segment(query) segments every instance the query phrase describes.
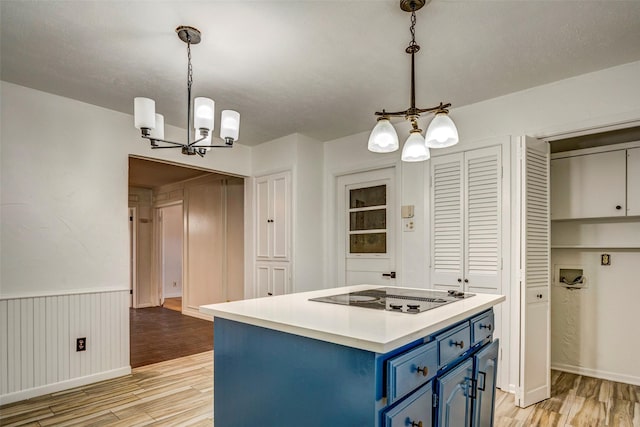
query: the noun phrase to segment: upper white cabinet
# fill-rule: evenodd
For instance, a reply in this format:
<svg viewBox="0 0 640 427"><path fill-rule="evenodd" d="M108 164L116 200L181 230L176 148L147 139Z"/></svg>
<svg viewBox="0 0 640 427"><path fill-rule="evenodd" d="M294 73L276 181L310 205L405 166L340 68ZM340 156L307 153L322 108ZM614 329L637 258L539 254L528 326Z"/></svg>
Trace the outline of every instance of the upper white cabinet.
<svg viewBox="0 0 640 427"><path fill-rule="evenodd" d="M432 286L437 289L455 289L467 291L488 292L501 290L501 246L502 176L501 147L497 146L431 158L431 263L430 273Z"/></svg>
<svg viewBox="0 0 640 427"><path fill-rule="evenodd" d="M627 215L640 215L640 148L627 149Z"/></svg>
<svg viewBox="0 0 640 427"><path fill-rule="evenodd" d="M256 245L256 256L258 260L276 260L280 261L289 260L290 256L291 210L291 180L289 172L274 174L256 178L256 204L257 208L256 225L257 240Z"/></svg>
<svg viewBox="0 0 640 427"><path fill-rule="evenodd" d="M627 179L626 172L627 150L617 150L555 159L551 160L551 220L586 218L615 217L628 215L626 207L626 197ZM637 173L638 154L637 149L633 160L636 164L635 168ZM636 210L638 205L636 200Z"/></svg>

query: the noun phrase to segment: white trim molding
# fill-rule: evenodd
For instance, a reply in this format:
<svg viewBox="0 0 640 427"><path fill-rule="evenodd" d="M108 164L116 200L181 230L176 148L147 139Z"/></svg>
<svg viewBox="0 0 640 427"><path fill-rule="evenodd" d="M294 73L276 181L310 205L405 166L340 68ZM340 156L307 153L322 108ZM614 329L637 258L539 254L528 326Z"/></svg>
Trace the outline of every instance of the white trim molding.
<svg viewBox="0 0 640 427"><path fill-rule="evenodd" d="M595 369L588 368L566 364L557 363L551 365L551 369L570 373L592 377L607 380L640 386L640 377Z"/></svg>

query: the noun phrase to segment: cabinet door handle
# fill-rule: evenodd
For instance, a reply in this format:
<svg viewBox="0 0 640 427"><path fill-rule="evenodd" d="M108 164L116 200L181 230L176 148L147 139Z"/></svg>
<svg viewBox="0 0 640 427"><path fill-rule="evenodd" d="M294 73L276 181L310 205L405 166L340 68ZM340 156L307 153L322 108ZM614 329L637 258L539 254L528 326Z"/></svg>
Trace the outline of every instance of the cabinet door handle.
<svg viewBox="0 0 640 427"><path fill-rule="evenodd" d="M462 348L464 347L464 341L460 341L460 342L451 340L453 341L450 341L450 346L454 346Z"/></svg>
<svg viewBox="0 0 640 427"><path fill-rule="evenodd" d="M462 281L461 277L460 279L459 277L457 280L458 283L461 283Z"/></svg>
<svg viewBox="0 0 640 427"><path fill-rule="evenodd" d="M465 278L464 281L466 283L470 282L469 281L469 280Z"/></svg>
<svg viewBox="0 0 640 427"><path fill-rule="evenodd" d="M486 373L481 371L478 371L478 379L477 383L478 387L478 390L483 391L485 391L486 377ZM482 375L482 387L480 387L480 379L479 381L480 375Z"/></svg>
<svg viewBox="0 0 640 427"><path fill-rule="evenodd" d="M424 366L426 367L417 367L417 372L422 374L425 378L428 374L428 367Z"/></svg>
<svg viewBox="0 0 640 427"><path fill-rule="evenodd" d="M414 422L416 421L408 420L411 422L410 426L413 427L423 427L423 425L422 421Z"/></svg>
<svg viewBox="0 0 640 427"><path fill-rule="evenodd" d="M616 210L621 210L622 209L621 205L616 205Z"/></svg>
<svg viewBox="0 0 640 427"><path fill-rule="evenodd" d="M480 324L479 327L481 329L486 329L490 330L492 329L492 325L490 324L486 325Z"/></svg>
<svg viewBox="0 0 640 427"><path fill-rule="evenodd" d="M384 277L388 277L392 279L395 279L396 277L396 272L393 271L389 273L382 273L383 278Z"/></svg>
<svg viewBox="0 0 640 427"><path fill-rule="evenodd" d="M270 292L268 292L267 294L268 296L272 296L274 295Z"/></svg>

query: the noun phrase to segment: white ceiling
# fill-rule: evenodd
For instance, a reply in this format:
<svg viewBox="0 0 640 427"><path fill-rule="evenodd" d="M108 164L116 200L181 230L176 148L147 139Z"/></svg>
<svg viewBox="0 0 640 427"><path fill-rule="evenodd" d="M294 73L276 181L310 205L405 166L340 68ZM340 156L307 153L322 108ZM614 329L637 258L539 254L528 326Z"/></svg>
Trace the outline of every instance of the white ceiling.
<svg viewBox="0 0 640 427"><path fill-rule="evenodd" d="M134 95L155 98L158 112L164 113L166 122L185 128L186 116L186 46L173 32L178 25L193 25L203 32L203 43L193 46L194 94L213 97L218 111L228 108L241 112L240 144L253 145L296 132L324 141L368 130L375 124L375 110L403 110L409 107L409 57L404 51L409 41L409 14L401 11L397 0L381 1L17 1L1 0L1 79L131 114ZM442 101L452 103L454 108L580 74L640 60L640 1L531 1L435 0L417 13L416 39L422 48L417 57L417 107L430 107Z"/></svg>

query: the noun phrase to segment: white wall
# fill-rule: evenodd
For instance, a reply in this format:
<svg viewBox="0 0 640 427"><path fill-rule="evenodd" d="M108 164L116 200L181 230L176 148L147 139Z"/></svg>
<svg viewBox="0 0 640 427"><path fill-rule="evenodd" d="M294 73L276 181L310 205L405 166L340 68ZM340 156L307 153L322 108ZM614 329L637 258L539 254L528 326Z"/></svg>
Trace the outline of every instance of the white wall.
<svg viewBox="0 0 640 427"><path fill-rule="evenodd" d="M452 110L451 115L455 121L460 135L460 144L449 149L440 150L437 155L480 147L490 141L499 141L524 135L543 137L602 127L640 119L640 61L538 87ZM402 177L402 195L396 206L412 204L416 206L416 224L418 228L415 233L401 233L402 264L399 272L400 284L428 283L425 267L429 260L428 233L419 231L426 226L429 196L426 180L428 161L415 165L401 164L399 172ZM368 131L325 143L325 226L327 230L325 248L325 277L334 277L336 264L331 256L334 245L331 218L333 214L333 180L337 174L395 164L399 161L400 151L383 155L367 152ZM513 327L501 344L503 348L500 372L506 373L504 387L514 390L518 382L519 328ZM503 305L511 307L503 317L505 325L517 325L519 320L519 304L511 299L517 295L517 263L510 256L511 240L518 230L511 230L511 235L504 236L507 255L504 259L505 268L511 268L510 280L505 281L504 291L509 299ZM511 150L511 156L504 155L505 176L512 188L516 187L515 176L509 172L515 169L515 150ZM400 122L396 127L402 141L407 134L408 125ZM372 127L376 123L372 112ZM425 130L427 118L421 127Z"/></svg>
<svg viewBox="0 0 640 427"><path fill-rule="evenodd" d="M552 368L634 384L640 384L640 366L637 355L640 351L637 328L638 320L638 301L640 301L640 286L637 278L640 261L640 250L606 249L552 249L552 265L583 266L587 280L587 287L579 290L569 290L561 286L551 286L551 356ZM611 265L607 266L600 265L600 256L603 252L610 255ZM640 232L636 223L635 228L637 243L640 247Z"/></svg>
<svg viewBox="0 0 640 427"><path fill-rule="evenodd" d="M233 149L211 153L203 159L184 156L177 150L151 150L134 127L132 116L4 82L0 82L1 200L0 223L0 301L8 307L19 299L21 305L39 307L36 299L51 296L68 300L70 305L67 309L79 313L78 324L90 325L90 317L70 295L112 292L125 293L125 297L106 307L105 315L128 325L129 262L127 213L128 193L128 158L129 154L196 166L236 175L249 175L251 171L251 149L237 144ZM46 376L43 383L22 382L14 388L2 388L1 403L48 392L64 385L92 382L99 376L116 376L129 371L128 331L110 340L98 332L93 336L87 331L88 350L80 356L88 358L100 348L117 348L119 353L110 356L110 362L93 364L85 371L71 371L68 377ZM39 358L30 366L29 349L38 342L15 348L9 337L24 335L18 324L3 321L0 336L0 349L12 348L17 365L8 365L3 352L0 362L0 378L9 378L9 372L47 369ZM62 323L64 329L51 330L61 338L61 347L47 357L75 364L75 334L86 332L70 329ZM37 324L41 311L34 309L26 312L30 319L21 318L24 325ZM184 131L168 126L165 133L168 138L184 139ZM10 314L1 310L0 317L5 318Z"/></svg>

